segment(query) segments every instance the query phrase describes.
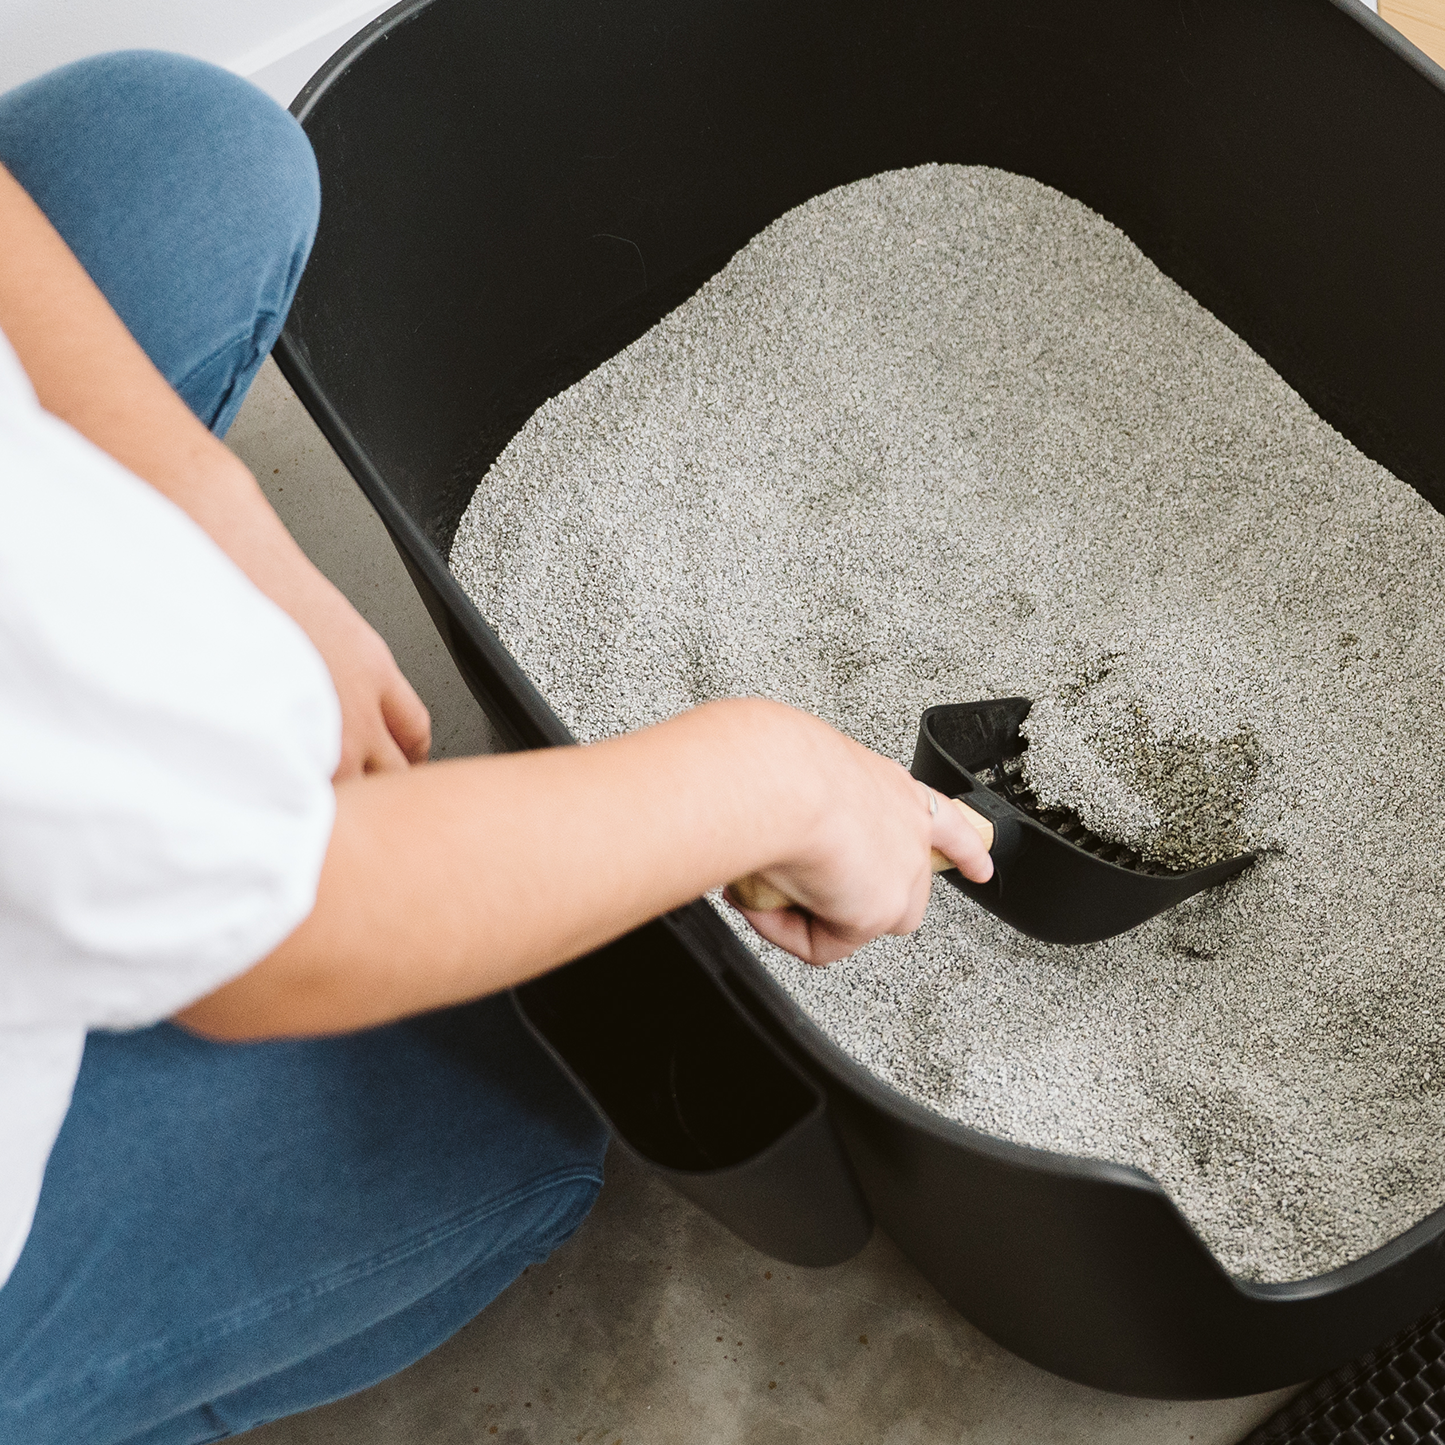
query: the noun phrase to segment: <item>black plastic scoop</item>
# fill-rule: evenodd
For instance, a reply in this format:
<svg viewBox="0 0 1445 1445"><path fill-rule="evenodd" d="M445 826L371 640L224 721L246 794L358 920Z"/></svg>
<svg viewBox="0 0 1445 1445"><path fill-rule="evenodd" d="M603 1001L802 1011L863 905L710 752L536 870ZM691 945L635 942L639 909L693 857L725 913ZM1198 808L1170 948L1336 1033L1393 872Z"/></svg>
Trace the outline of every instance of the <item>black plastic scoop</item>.
<svg viewBox="0 0 1445 1445"><path fill-rule="evenodd" d="M933 707L923 715L911 773L936 790L959 799L994 824L993 875L987 884L975 884L952 868L943 875L963 892L1017 930L1048 943L1092 943L1126 931L1195 894L1241 872L1255 859L1253 853L1233 857L1200 869L1179 872L1148 862L1124 846L1098 838L1070 814L1043 807L1023 785L1021 756L1027 745L1018 732L1032 705L1028 698L1010 698Z"/></svg>

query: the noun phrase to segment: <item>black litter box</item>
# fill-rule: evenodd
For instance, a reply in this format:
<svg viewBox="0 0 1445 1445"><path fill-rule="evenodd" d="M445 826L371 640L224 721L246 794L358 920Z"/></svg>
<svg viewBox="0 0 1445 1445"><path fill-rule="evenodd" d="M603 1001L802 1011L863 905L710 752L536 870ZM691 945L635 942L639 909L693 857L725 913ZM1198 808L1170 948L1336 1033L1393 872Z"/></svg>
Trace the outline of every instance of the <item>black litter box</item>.
<svg viewBox="0 0 1445 1445"><path fill-rule="evenodd" d="M874 0L429 0L397 6L333 57L295 104L320 160L325 199L319 240L277 353L283 370L381 515L470 687L509 742L522 748L568 741L563 727L449 574L445 554L477 478L537 405L645 331L772 219L811 196L876 172L928 162L984 163L1037 178L1094 207L1269 360L1328 421L1438 505L1445 493L1445 75L1354 0ZM783 1260L815 1265L847 1258L878 1221L960 1311L1009 1349L1059 1374L1112 1390L1163 1397L1231 1396L1304 1380L1362 1353L1445 1298L1445 1211L1347 1269L1299 1283L1252 1287L1225 1274L1152 1179L1132 1169L1011 1146L940 1119L882 1085L822 1038L709 908L699 903L519 991L517 1004L629 1146L745 1239Z"/></svg>

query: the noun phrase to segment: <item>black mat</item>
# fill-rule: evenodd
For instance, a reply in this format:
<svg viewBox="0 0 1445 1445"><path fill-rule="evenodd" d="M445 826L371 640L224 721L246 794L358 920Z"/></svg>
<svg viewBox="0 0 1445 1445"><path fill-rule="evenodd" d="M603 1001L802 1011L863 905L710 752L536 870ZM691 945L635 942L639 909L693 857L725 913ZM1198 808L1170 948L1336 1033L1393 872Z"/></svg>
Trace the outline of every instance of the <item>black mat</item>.
<svg viewBox="0 0 1445 1445"><path fill-rule="evenodd" d="M1440 1307L1381 1347L1318 1381L1249 1436L1241 1445L1431 1445L1445 1441L1445 1306Z"/></svg>

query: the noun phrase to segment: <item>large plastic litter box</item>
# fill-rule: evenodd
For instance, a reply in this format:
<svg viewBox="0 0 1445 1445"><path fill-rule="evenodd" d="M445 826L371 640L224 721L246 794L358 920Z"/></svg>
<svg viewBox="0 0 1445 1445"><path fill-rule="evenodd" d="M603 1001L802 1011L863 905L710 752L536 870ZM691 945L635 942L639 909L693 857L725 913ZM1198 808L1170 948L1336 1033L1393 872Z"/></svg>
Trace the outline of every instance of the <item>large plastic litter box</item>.
<svg viewBox="0 0 1445 1445"><path fill-rule="evenodd" d="M567 742L567 732L449 574L444 557L478 477L538 404L643 333L772 219L815 194L879 171L933 161L988 164L1037 178L1096 209L1269 360L1327 420L1438 505L1445 493L1445 74L1352 0L684 0L424 0L395 7L333 58L295 104L319 157L325 198L319 239L278 352L281 366L384 520L464 677L505 738L521 748ZM876 1219L960 1311L1003 1345L1055 1372L1107 1389L1172 1398L1239 1394L1302 1380L1361 1353L1445 1298L1445 1211L1347 1268L1299 1283L1253 1286L1225 1273L1154 1181L1134 1169L1012 1146L941 1119L872 1078L814 1029L707 905L698 903L517 992L518 1007L630 1147L751 1244L798 1265L839 1261L861 1246Z"/></svg>

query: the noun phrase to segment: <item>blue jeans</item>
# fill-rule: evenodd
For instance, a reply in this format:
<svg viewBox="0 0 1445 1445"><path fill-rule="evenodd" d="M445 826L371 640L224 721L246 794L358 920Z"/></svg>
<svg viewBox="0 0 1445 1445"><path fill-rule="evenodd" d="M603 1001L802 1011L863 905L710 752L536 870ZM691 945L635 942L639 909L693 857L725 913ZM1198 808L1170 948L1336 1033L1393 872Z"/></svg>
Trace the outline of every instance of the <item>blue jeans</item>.
<svg viewBox="0 0 1445 1445"><path fill-rule="evenodd" d="M34 1228L13 1274L0 1291L0 1442L50 1445L199 1445L362 1389L422 1356L475 1315L530 1263L543 1258L581 1223L600 1185L606 1131L522 1026L506 997L345 1038L237 1046L207 1043L172 1025L90 1036L71 1108L49 1162ZM213 431L225 431L284 320L316 228L319 195L314 161L300 127L258 91L228 73L178 57L132 52L74 64L0 97L0 158L41 205L162 372Z"/></svg>

